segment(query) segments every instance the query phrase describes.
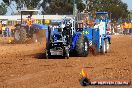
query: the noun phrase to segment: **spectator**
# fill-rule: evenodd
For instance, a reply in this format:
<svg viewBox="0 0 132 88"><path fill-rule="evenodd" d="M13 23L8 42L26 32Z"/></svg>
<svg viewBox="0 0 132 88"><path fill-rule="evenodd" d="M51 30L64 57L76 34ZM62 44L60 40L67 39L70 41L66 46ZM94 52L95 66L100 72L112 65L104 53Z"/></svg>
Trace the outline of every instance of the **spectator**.
<svg viewBox="0 0 132 88"><path fill-rule="evenodd" d="M127 29L126 34L129 34L129 22L127 22Z"/></svg>
<svg viewBox="0 0 132 88"><path fill-rule="evenodd" d="M109 44L111 44L111 40L110 33L111 32L107 31L107 35L106 36L108 39Z"/></svg>
<svg viewBox="0 0 132 88"><path fill-rule="evenodd" d="M11 35L13 38L14 34L15 25L12 25L11 28Z"/></svg>
<svg viewBox="0 0 132 88"><path fill-rule="evenodd" d="M10 30L8 26L7 25L5 30L6 32L6 36L9 37L11 36L11 34Z"/></svg>
<svg viewBox="0 0 132 88"><path fill-rule="evenodd" d="M5 33L6 29L5 31L6 27L5 24L2 24L2 36L5 37Z"/></svg>
<svg viewBox="0 0 132 88"><path fill-rule="evenodd" d="M128 33L131 34L132 28L132 23L130 21L129 25L129 29Z"/></svg>
<svg viewBox="0 0 132 88"><path fill-rule="evenodd" d="M124 33L125 35L128 34L128 27L129 27L127 22L125 22L124 25Z"/></svg>
<svg viewBox="0 0 132 88"><path fill-rule="evenodd" d="M124 24L122 22L121 27L121 32L123 35L124 31Z"/></svg>
<svg viewBox="0 0 132 88"><path fill-rule="evenodd" d="M8 29L9 27L9 36L12 37L13 35L13 30L15 29L12 24L9 24Z"/></svg>
<svg viewBox="0 0 132 88"><path fill-rule="evenodd" d="M0 34L2 34L2 21L0 21Z"/></svg>
<svg viewBox="0 0 132 88"><path fill-rule="evenodd" d="M130 34L132 34L132 21L131 23Z"/></svg>
<svg viewBox="0 0 132 88"><path fill-rule="evenodd" d="M119 33L120 35L121 31L121 25L119 23L117 26L117 33Z"/></svg>

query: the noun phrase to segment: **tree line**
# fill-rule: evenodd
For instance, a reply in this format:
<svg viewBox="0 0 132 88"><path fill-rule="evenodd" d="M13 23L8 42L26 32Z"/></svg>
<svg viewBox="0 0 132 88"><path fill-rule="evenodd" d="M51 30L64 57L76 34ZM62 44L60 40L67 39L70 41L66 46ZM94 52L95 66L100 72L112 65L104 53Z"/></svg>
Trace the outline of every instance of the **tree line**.
<svg viewBox="0 0 132 88"><path fill-rule="evenodd" d="M35 8L40 9L40 6L43 10L42 11L43 14L58 14L62 15L73 14L73 12L74 0L44 0L41 2L40 2L41 0L3 0L4 4L3 2L0 6L0 15L3 15L8 11L6 10L7 8L10 4L10 2L8 1L15 1L17 5L17 7L20 7L24 5L27 9L33 9ZM78 12L82 12L85 8L87 5L87 1L89 1L88 7L90 8L88 10L92 13L98 11L105 11L109 12L110 15L113 20L116 20L120 18L124 19L129 17L128 16L129 12L127 8L128 8L127 4L123 2L121 1L123 0L75 0L75 2L77 5Z"/></svg>

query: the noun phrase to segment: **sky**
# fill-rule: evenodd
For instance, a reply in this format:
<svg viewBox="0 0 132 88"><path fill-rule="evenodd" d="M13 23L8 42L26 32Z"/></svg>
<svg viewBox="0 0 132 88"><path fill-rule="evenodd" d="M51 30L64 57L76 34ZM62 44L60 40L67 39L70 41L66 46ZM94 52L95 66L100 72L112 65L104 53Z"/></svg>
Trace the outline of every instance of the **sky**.
<svg viewBox="0 0 132 88"><path fill-rule="evenodd" d="M10 15L11 13L11 12L15 12L16 11L15 6L16 8L15 3L14 1L11 5L12 9L9 7L8 6L8 11L6 15ZM124 2L128 4L128 10L132 10L132 0L121 0ZM2 1L3 0L0 0L0 4ZM12 10L13 10L14 11L12 11Z"/></svg>
<svg viewBox="0 0 132 88"><path fill-rule="evenodd" d="M124 2L128 4L128 10L132 10L132 0L121 0Z"/></svg>

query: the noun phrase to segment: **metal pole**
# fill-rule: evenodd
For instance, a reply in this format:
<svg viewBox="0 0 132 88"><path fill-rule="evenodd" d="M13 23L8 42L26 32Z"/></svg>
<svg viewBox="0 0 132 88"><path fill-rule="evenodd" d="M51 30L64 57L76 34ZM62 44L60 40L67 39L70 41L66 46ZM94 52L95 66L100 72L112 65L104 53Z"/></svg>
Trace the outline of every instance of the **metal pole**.
<svg viewBox="0 0 132 88"><path fill-rule="evenodd" d="M43 16L43 26L45 24L44 21L44 13Z"/></svg>
<svg viewBox="0 0 132 88"><path fill-rule="evenodd" d="M21 10L21 25L22 23L22 14L23 14Z"/></svg>

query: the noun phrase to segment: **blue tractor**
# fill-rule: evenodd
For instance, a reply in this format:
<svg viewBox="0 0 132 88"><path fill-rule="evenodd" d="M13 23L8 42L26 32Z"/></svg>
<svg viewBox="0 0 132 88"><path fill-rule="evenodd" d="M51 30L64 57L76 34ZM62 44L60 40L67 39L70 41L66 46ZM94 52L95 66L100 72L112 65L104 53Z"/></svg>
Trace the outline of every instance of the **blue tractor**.
<svg viewBox="0 0 132 88"><path fill-rule="evenodd" d="M96 15L96 21L94 23L93 27L84 26L84 22L86 17L81 17L82 13L79 17L81 18L75 17L77 18L71 18L67 17L61 20L57 21L53 23L51 20L51 25L48 26L48 30L46 32L46 41L47 39L46 46L46 56L47 58L53 55L60 55L66 57L68 59L70 54L73 53L77 55L77 56L86 57L89 53L89 49L91 46L95 46L96 48L96 52L100 52L105 53L108 51L109 47L109 45L106 32L107 24L108 20L107 19L107 13L105 12L97 12ZM101 17L103 16L104 18L99 19L100 15ZM88 16L88 14L85 14L85 16ZM56 24L58 25L53 25Z"/></svg>
<svg viewBox="0 0 132 88"><path fill-rule="evenodd" d="M28 41L28 40L32 40L34 42L41 41L41 39L44 35L44 30L42 29L46 29L46 26L42 24L38 24L33 22L32 15L33 15L39 12L39 10L21 10L21 19L20 23L16 24L15 26L14 35L14 39L16 43L24 43ZM26 20L27 21L24 20L25 18Z"/></svg>

